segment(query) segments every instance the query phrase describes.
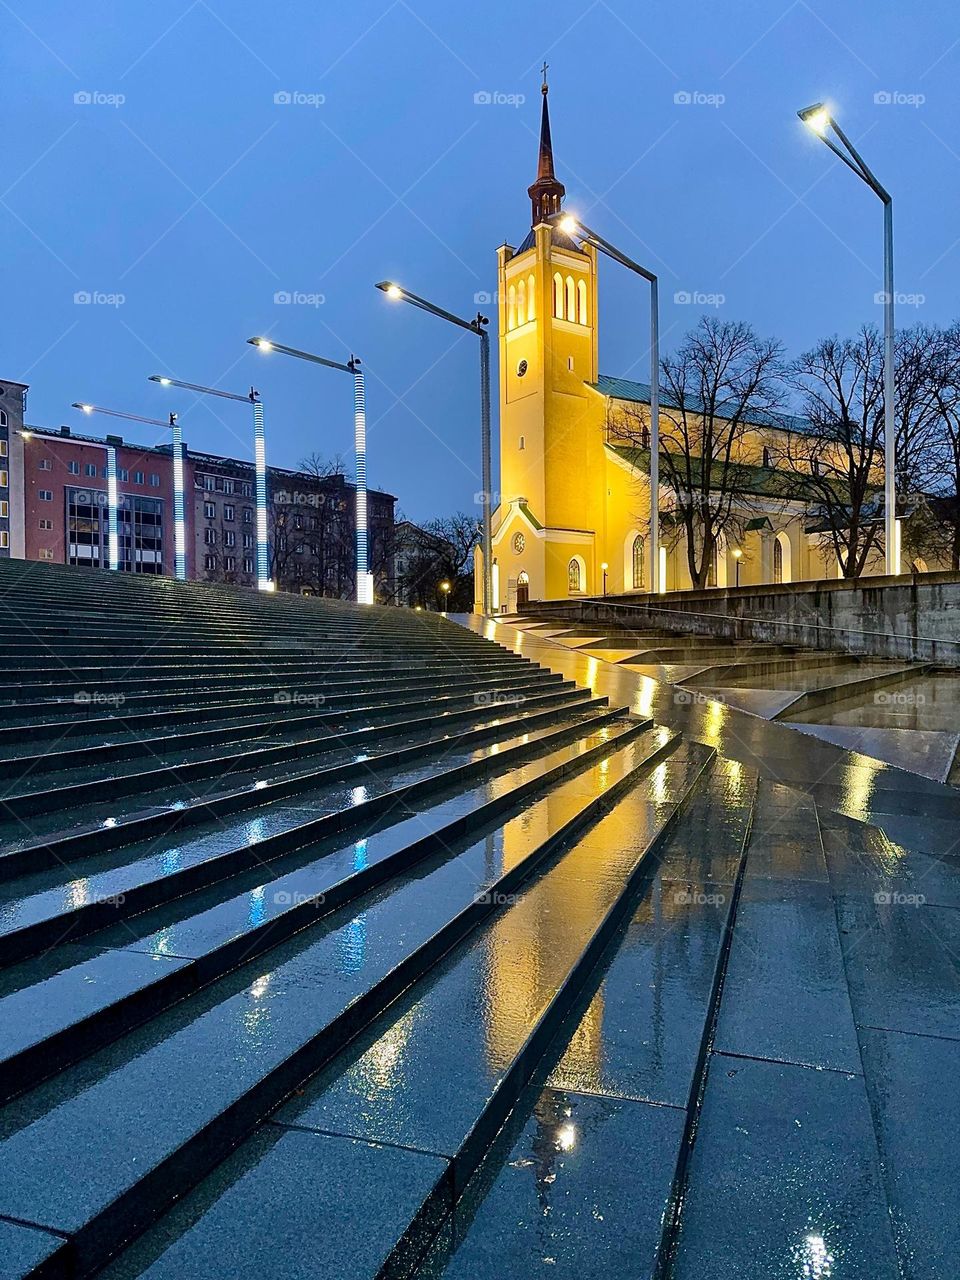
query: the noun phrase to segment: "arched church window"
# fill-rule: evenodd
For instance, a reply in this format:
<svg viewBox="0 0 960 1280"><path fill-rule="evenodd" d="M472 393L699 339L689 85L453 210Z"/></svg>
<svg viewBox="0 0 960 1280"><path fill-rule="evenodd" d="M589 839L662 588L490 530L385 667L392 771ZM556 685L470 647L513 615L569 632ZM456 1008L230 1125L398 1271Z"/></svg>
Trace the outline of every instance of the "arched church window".
<svg viewBox="0 0 960 1280"><path fill-rule="evenodd" d="M576 317L576 310L575 287L572 276L567 276L565 285L566 301L566 319L570 321L575 321Z"/></svg>
<svg viewBox="0 0 960 1280"><path fill-rule="evenodd" d="M771 457L769 448L767 446L763 446L762 457L762 464L765 469L771 467Z"/></svg>
<svg viewBox="0 0 960 1280"><path fill-rule="evenodd" d="M560 273L555 273L553 279L553 313L555 318L562 318L563 314L563 280Z"/></svg>
<svg viewBox="0 0 960 1280"><path fill-rule="evenodd" d="M644 559L645 546L643 536L638 534L633 541L632 554L632 580L634 589L642 589L644 585L645 568Z"/></svg>
<svg viewBox="0 0 960 1280"><path fill-rule="evenodd" d="M778 537L776 538L773 545L773 580L775 584L779 584L783 582L783 547Z"/></svg>
<svg viewBox="0 0 960 1280"><path fill-rule="evenodd" d="M577 322L582 325L588 324L587 313L587 289L586 282L581 279L577 285Z"/></svg>
<svg viewBox="0 0 960 1280"><path fill-rule="evenodd" d="M525 437L521 434L519 437L518 449L522 452L525 448Z"/></svg>
<svg viewBox="0 0 960 1280"><path fill-rule="evenodd" d="M568 562L568 592L572 594L581 592L581 566L578 558L574 557Z"/></svg>
<svg viewBox="0 0 960 1280"><path fill-rule="evenodd" d="M521 280L517 287L517 325L521 326L526 323L526 288L525 281Z"/></svg>
<svg viewBox="0 0 960 1280"><path fill-rule="evenodd" d="M512 284L508 291L508 308L507 329L511 330L516 327L516 289Z"/></svg>
<svg viewBox="0 0 960 1280"><path fill-rule="evenodd" d="M535 280L533 274L529 274L527 282L527 318L529 322L536 318L535 295Z"/></svg>

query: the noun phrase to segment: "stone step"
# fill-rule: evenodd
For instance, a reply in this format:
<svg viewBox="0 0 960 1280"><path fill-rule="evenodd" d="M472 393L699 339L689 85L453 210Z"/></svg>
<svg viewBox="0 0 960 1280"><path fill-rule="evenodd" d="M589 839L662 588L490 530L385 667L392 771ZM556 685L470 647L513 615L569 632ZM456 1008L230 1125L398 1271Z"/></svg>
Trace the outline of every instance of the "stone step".
<svg viewBox="0 0 960 1280"><path fill-rule="evenodd" d="M558 1274L596 1280L619 1274L650 1278L661 1273L664 1220L669 1217L691 1099L699 1083L705 1046L714 1011L728 921L754 809L757 775L721 757L647 868L639 903L608 948L596 972L556 1036L512 1116L467 1187L421 1272L454 1280L490 1273L502 1280L522 1280L539 1271L546 1253ZM631 792L604 821L609 846L636 839L642 824L639 792ZM360 1094L370 1114L380 1115L373 1091L390 1083L373 1080ZM546 1235L529 1228L545 1218ZM290 1103L279 1118L295 1110Z"/></svg>
<svg viewBox="0 0 960 1280"><path fill-rule="evenodd" d="M154 837L122 845L113 856L101 857L103 865L81 859L78 878L64 883L63 864L70 866L65 852L49 873L37 872L13 880L4 888L0 933L0 961L8 963L66 939L75 938L257 866L262 866L288 853L418 805L445 791L519 767L511 781L524 785L551 768L576 765L585 750L586 735L596 726L595 749L602 749L606 725L589 720L532 733L514 725L514 737L453 755L443 750L438 758L398 768L395 760L381 775L368 768L359 787L331 779L296 797L298 804L268 800L249 816L231 821L210 816L211 805L204 806L204 817L172 848Z"/></svg>
<svg viewBox="0 0 960 1280"><path fill-rule="evenodd" d="M117 767L110 779L91 790L88 781L22 796L19 801L30 810L28 824L22 815L0 822L0 869L23 864L27 848L37 849L63 837L76 852L91 845L100 850L130 841L133 829L155 834L181 829L216 814L234 813L309 790L319 769L363 767L372 756L382 756L381 745L400 738L402 747L452 750L513 735L521 723L514 707L480 706L427 719L408 715L390 721L303 737L230 755L200 752L200 763L145 769L137 763ZM607 703L578 690L576 697L558 701L548 696L529 698L523 705L522 726L530 729L591 714ZM60 862L67 856L65 847L56 842L47 856ZM129 804L122 803L125 795L135 797ZM5 857L21 855L5 865Z"/></svg>
<svg viewBox="0 0 960 1280"><path fill-rule="evenodd" d="M489 825L493 829L570 773L642 736L647 765L668 754L677 740L667 732L646 730L639 723L624 723L584 737L580 754L559 756L510 790L485 784L343 844L290 869L290 857L265 881L266 867L259 868L259 882L237 894L232 880L219 887L216 894L197 894L93 934L82 947L70 942L6 975L7 996L0 998L0 1025L8 1029L5 1043L0 1032L0 1101L24 1090L28 1083L50 1075L183 996L280 943L322 917L431 856L451 857L451 846Z"/></svg>
<svg viewBox="0 0 960 1280"><path fill-rule="evenodd" d="M645 769L646 754L639 740L617 749L504 824L501 851L491 863L487 840L481 839L456 857L397 880L314 925L260 961L188 999L5 1108L5 1136L0 1146L0 1218L70 1238L75 1276L86 1276L219 1162L299 1086L479 926L532 911L522 886L636 782ZM622 883L593 932L599 940L624 897ZM593 956L589 941L574 966L585 967ZM143 1099L150 1098L149 1124L142 1123ZM584 873L599 860L581 855ZM668 801L663 806L664 823L674 813Z"/></svg>
<svg viewBox="0 0 960 1280"><path fill-rule="evenodd" d="M275 704L272 716L201 728L186 728L180 733L142 737L131 735L125 740L37 753L29 747L24 755L0 759L0 779L38 779L40 775L61 773L67 770L83 770L85 782L111 773L101 774L104 768L115 763L172 755L171 766L181 758L186 762L191 749L290 737L300 732L367 724L391 717L397 708L414 705L420 718L476 707L485 694L468 691L460 693L442 694L425 701L420 694L416 700L365 699L351 707L290 712L288 704ZM569 682L558 686L536 680L509 686L507 696L513 700L547 700L556 704L578 699L583 692ZM0 804L13 817L26 811L17 807L18 795L6 796ZM71 780L65 775L57 781L68 786ZM48 780L35 782L36 787L51 785Z"/></svg>

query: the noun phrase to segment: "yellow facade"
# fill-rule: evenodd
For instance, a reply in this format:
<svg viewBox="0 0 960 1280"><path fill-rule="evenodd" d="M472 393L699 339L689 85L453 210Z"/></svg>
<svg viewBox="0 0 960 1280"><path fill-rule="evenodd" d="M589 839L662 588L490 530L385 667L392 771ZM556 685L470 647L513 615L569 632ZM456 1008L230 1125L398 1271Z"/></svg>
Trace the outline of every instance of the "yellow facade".
<svg viewBox="0 0 960 1280"><path fill-rule="evenodd" d="M524 601L649 591L651 582L649 534L650 490L646 471L629 463L618 423L629 416L635 443L637 427L649 421L649 406L641 396L614 394L600 377L598 363L598 277L596 249L571 239L545 218L559 211L564 189L555 178L545 95L538 177L531 189L534 225L519 250L504 244L498 251L498 286L500 473L492 530L494 607L496 612L514 612ZM815 536L806 534L803 505L759 496L750 505L750 527L738 547L720 546L710 585L727 586L839 576L834 556L824 555ZM669 516L670 492L661 485L661 591L690 589L685 542L674 534ZM742 439L742 461L762 467L775 430L759 427ZM482 563L478 554L475 579L479 587ZM669 432L669 420L661 417L661 433ZM881 557L868 571L883 572Z"/></svg>

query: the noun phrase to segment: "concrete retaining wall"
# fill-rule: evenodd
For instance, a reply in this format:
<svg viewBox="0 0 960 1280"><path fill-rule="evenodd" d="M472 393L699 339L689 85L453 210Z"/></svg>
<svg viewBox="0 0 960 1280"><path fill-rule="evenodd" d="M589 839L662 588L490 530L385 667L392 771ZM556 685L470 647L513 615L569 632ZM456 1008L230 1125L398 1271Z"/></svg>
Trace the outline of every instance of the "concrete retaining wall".
<svg viewBox="0 0 960 1280"><path fill-rule="evenodd" d="M788 644L839 652L960 667L960 573L944 572L913 576L875 577L852 583L836 580L671 593L659 596L633 594L624 596L532 603L524 612L580 622L666 627L690 634Z"/></svg>

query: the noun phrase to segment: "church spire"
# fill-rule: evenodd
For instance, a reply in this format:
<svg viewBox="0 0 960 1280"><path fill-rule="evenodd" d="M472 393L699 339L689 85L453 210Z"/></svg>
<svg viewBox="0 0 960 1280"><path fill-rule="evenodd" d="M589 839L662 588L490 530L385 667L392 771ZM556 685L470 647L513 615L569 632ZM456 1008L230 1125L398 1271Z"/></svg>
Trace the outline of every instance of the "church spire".
<svg viewBox="0 0 960 1280"><path fill-rule="evenodd" d="M542 112L537 179L527 190L532 202L532 226L543 223L550 215L560 211L565 189L555 176L548 106L548 87L546 74L548 65L545 61L542 70Z"/></svg>

